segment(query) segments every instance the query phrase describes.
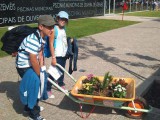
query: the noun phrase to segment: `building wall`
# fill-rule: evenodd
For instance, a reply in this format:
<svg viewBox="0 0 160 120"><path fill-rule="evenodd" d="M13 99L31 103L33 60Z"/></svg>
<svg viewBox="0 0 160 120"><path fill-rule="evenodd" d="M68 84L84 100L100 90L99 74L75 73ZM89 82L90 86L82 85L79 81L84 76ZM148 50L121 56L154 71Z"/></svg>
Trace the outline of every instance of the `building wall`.
<svg viewBox="0 0 160 120"><path fill-rule="evenodd" d="M104 15L104 0L13 0L1 0L0 3L0 27L5 26L21 24L35 23L39 15L48 14L52 15L54 17L59 11L63 10L69 13L69 17L73 19L78 18L88 17L95 16Z"/></svg>

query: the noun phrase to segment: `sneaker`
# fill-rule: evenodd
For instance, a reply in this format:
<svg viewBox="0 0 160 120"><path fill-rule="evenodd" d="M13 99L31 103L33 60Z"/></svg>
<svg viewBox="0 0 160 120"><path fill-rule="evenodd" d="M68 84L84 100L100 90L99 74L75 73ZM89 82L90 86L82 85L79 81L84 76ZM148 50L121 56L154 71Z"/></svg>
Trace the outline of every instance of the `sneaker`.
<svg viewBox="0 0 160 120"><path fill-rule="evenodd" d="M48 98L55 98L55 97L50 90L49 92L48 90L47 95L48 93Z"/></svg>
<svg viewBox="0 0 160 120"><path fill-rule="evenodd" d="M65 85L61 86L61 87L65 92L69 92L68 91L65 87Z"/></svg>
<svg viewBox="0 0 160 120"><path fill-rule="evenodd" d="M35 118L28 117L30 118L27 120L47 120L45 119L41 116L39 116Z"/></svg>
<svg viewBox="0 0 160 120"><path fill-rule="evenodd" d="M40 111L41 113L44 109L44 107L40 106Z"/></svg>
<svg viewBox="0 0 160 120"><path fill-rule="evenodd" d="M63 88L61 89L66 90L64 85L60 87Z"/></svg>

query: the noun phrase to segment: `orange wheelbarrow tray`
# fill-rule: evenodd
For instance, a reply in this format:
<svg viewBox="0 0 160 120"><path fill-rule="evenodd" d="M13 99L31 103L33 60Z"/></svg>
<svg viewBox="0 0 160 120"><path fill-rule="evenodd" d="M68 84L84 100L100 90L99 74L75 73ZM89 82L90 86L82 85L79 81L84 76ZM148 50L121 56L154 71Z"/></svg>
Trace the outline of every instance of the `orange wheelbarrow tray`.
<svg viewBox="0 0 160 120"><path fill-rule="evenodd" d="M87 78L86 76L82 76L76 83L71 91L71 94L75 97L83 101L89 100L91 100L87 102L96 102L96 101L98 102L103 101L101 102L106 101L123 101L121 102L127 101L131 101L135 99L135 81L133 79L129 78L121 78L124 79L126 83L128 83L126 90L127 88L127 94L126 98L122 98L108 97L98 96L88 95L82 94L78 94L78 90L82 89L82 81ZM103 78L105 77L101 76L95 76L102 82L103 82ZM115 78L114 76L113 80L117 79L118 81L119 79L120 78Z"/></svg>
<svg viewBox="0 0 160 120"><path fill-rule="evenodd" d="M64 69L61 65L57 64L57 66L67 74L75 83L75 84L71 91L67 91L63 89L57 84L49 78L48 79L49 83L50 82L67 96L72 100L77 103L82 104L87 104L96 106L100 106L114 108L125 110L126 110L127 116L133 118L138 118L142 117L143 113L147 113L152 111L152 106L146 105L146 104L143 98L139 97L135 97L135 80L131 78L122 78L120 79L124 79L127 84L128 82L127 89L127 94L126 98L105 97L101 96L88 95L82 94L78 94L78 90L82 88L82 82L86 77L87 76L83 76L81 77L77 80ZM101 76L95 76L97 77L101 80L99 81L103 81L103 77ZM115 77L112 79L116 79L118 80L121 78L119 77Z"/></svg>

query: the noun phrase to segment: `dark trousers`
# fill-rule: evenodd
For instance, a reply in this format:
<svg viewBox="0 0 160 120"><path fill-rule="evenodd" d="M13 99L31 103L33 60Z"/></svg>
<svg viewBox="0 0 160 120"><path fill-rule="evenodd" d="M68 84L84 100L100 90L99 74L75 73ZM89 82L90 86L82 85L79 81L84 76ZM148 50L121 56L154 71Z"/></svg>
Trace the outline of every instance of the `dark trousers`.
<svg viewBox="0 0 160 120"><path fill-rule="evenodd" d="M30 117L34 119L38 117L39 115L40 117L40 107L38 105L38 101L37 99L37 104L35 105L33 109L28 108L27 104L26 106L25 104L24 110L28 112Z"/></svg>
<svg viewBox="0 0 160 120"><path fill-rule="evenodd" d="M21 78L22 78L25 73L30 67L24 68L17 68L16 66L17 71Z"/></svg>
<svg viewBox="0 0 160 120"><path fill-rule="evenodd" d="M24 110L28 112L29 112L29 116L32 118L35 118L39 116L40 114L40 107L38 105L38 101L39 101L37 98L37 103L33 108L33 109L28 108L28 105L25 105ZM28 68L16 68L18 73L20 75L21 79L25 73L30 67L26 67Z"/></svg>

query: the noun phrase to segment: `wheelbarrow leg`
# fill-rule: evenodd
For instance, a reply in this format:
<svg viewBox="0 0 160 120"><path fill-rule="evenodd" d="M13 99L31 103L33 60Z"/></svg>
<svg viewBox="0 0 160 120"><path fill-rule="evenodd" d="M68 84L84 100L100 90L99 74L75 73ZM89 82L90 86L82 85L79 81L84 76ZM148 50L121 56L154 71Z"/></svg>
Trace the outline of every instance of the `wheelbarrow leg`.
<svg viewBox="0 0 160 120"><path fill-rule="evenodd" d="M83 114L82 109L83 107L81 103L79 104L81 115L82 118L88 118L89 117L92 112L93 114L93 110L94 111L96 106L94 105L88 115L87 113L85 117Z"/></svg>

